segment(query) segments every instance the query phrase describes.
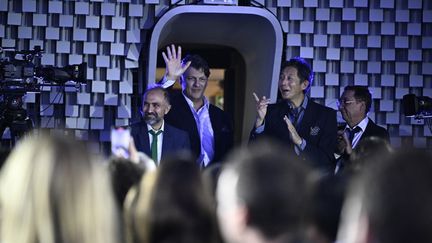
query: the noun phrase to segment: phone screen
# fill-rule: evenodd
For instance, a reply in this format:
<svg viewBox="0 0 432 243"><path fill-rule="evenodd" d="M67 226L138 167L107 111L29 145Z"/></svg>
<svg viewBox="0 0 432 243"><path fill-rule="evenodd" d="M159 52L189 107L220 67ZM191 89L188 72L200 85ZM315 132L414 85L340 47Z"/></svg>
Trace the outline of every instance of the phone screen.
<svg viewBox="0 0 432 243"><path fill-rule="evenodd" d="M126 127L115 127L111 129L111 151L113 155L124 158L129 158L130 155L129 152L130 136L131 138L130 132L130 128Z"/></svg>

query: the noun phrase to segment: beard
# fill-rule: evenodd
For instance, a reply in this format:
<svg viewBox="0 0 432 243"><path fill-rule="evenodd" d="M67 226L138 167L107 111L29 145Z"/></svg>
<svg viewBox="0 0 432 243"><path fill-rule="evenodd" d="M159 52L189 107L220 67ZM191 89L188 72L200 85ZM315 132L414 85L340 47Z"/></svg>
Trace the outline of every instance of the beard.
<svg viewBox="0 0 432 243"><path fill-rule="evenodd" d="M145 113L144 116L144 120L147 124L151 126L161 121L163 119L161 118L155 113Z"/></svg>

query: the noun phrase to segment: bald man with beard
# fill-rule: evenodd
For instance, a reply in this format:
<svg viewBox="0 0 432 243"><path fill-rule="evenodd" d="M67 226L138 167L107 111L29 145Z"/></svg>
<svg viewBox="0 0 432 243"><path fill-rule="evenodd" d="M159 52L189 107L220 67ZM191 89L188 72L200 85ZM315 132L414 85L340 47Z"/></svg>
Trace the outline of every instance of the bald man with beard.
<svg viewBox="0 0 432 243"><path fill-rule="evenodd" d="M176 154L181 151L191 151L190 143L188 133L172 126L165 122L164 118L171 108L168 92L163 88L159 86L148 88L143 96L142 115L142 120L131 125L131 136L133 137L137 150L143 152L154 160L157 166L167 156Z"/></svg>

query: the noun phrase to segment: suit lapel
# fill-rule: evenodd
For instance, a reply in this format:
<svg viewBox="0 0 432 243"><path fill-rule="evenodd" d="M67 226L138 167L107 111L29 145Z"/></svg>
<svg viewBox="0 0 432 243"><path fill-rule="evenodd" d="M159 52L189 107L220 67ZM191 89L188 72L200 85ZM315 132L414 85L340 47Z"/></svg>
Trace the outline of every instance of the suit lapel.
<svg viewBox="0 0 432 243"><path fill-rule="evenodd" d="M374 125L375 125L371 119L369 117L368 119L368 123L365 129L365 130L359 140L360 142L363 139L367 137L369 137L373 135L375 129Z"/></svg>
<svg viewBox="0 0 432 243"><path fill-rule="evenodd" d="M197 146L200 146L200 141L198 129L193 113L183 94L180 94L179 100L180 98L182 105L178 106L181 111L179 114L180 116L176 119L180 119L184 121L183 122L184 126L180 127L180 128L189 132L190 131L191 144L193 139L197 144Z"/></svg>
<svg viewBox="0 0 432 243"><path fill-rule="evenodd" d="M188 124L194 127L197 132L197 128L193 112L192 112L190 107L186 100L186 98L182 95L184 94L180 94L180 99L182 103L182 105L178 107L182 109L181 114L189 114L189 115L179 118L184 120L186 124Z"/></svg>
<svg viewBox="0 0 432 243"><path fill-rule="evenodd" d="M272 125L268 124L275 129L276 133L277 134L273 134L278 137L282 137L282 139L286 141L290 141L288 128L284 120L284 115L288 116L289 112L289 108L285 101L281 101L275 105L277 106L275 107L277 112L275 113L276 117L272 117L269 121L269 122L274 124ZM268 127L271 129L273 128Z"/></svg>
<svg viewBox="0 0 432 243"><path fill-rule="evenodd" d="M312 102L309 98L305 111L304 109L304 114L302 119L298 127L299 127L299 135L304 138L308 138L309 137L308 130L311 126L310 122L313 121L313 116L318 114L312 114L314 113L313 101Z"/></svg>
<svg viewBox="0 0 432 243"><path fill-rule="evenodd" d="M171 128L166 122L165 125L164 129L163 136L161 159L165 157L164 155L168 153L165 152L164 154L164 151L168 151L173 147L173 143L175 142L173 137L172 136Z"/></svg>
<svg viewBox="0 0 432 243"><path fill-rule="evenodd" d="M209 115L213 131L215 132L213 133L217 133L214 131L218 131L221 130L216 128L218 128L220 124L217 121L215 114L214 108L210 103L209 108Z"/></svg>
<svg viewBox="0 0 432 243"><path fill-rule="evenodd" d="M151 157L151 152L149 140L149 135L147 125L145 124L142 130L142 142L144 151L143 152Z"/></svg>

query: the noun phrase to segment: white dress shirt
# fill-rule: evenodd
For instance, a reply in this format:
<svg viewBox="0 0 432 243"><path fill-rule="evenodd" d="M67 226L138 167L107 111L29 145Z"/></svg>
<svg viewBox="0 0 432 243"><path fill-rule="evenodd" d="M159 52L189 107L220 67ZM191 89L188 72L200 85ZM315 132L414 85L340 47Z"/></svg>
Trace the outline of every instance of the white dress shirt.
<svg viewBox="0 0 432 243"><path fill-rule="evenodd" d="M348 131L357 127L360 127L361 131L360 131L355 134L351 144L353 149L356 147L359 141L367 126L369 121L368 117L366 116L361 122L352 128L351 128L347 125L346 124L345 131L345 132L349 132Z"/></svg>
<svg viewBox="0 0 432 243"><path fill-rule="evenodd" d="M197 162L203 167L207 166L214 156L214 133L211 122L209 112L209 107L210 105L206 97L203 97L204 105L197 111L194 109L193 102L187 97L182 93L190 108L194 116L200 138L201 144L201 153L199 158Z"/></svg>

